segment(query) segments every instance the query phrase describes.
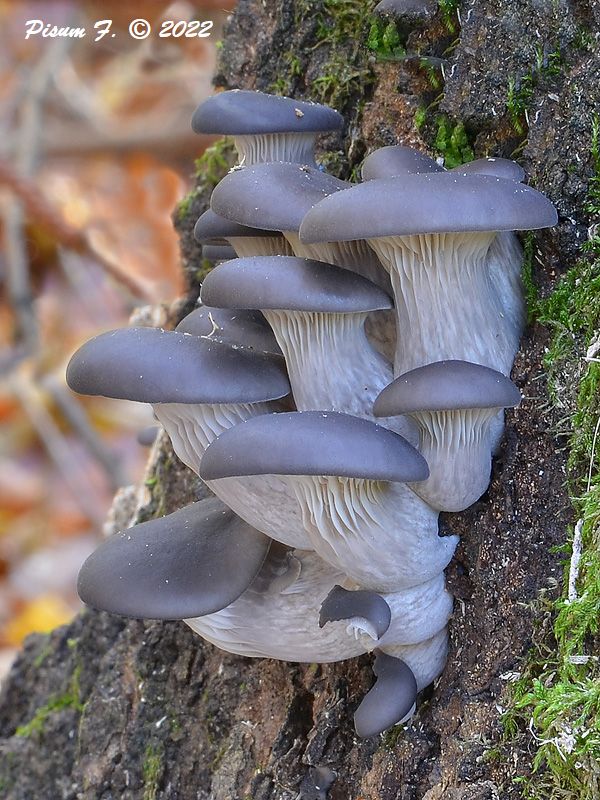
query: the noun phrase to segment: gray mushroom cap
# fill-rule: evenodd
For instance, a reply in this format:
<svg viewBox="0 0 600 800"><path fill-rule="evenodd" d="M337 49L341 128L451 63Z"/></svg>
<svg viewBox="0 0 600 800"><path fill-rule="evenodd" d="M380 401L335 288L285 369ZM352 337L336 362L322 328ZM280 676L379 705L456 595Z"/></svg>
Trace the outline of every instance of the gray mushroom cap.
<svg viewBox="0 0 600 800"><path fill-rule="evenodd" d="M470 173L483 174L487 174L519 182L523 181L525 177L525 171L519 164L514 161L508 159L496 157L486 157L471 161L453 168L450 172L465 174Z"/></svg>
<svg viewBox="0 0 600 800"><path fill-rule="evenodd" d="M329 196L308 212L300 228L300 239L304 242L340 241L404 235L437 233L514 230L529 230L553 226L557 221L557 210L544 195L523 184L489 175L444 172L440 173L405 175L401 177L369 181Z"/></svg>
<svg viewBox="0 0 600 800"><path fill-rule="evenodd" d="M198 134L252 135L253 134L323 132L339 130L343 127L343 117L336 111L324 105L256 91L234 89L217 94L202 102L192 116L192 129Z"/></svg>
<svg viewBox="0 0 600 800"><path fill-rule="evenodd" d="M444 168L434 159L412 147L401 145L395 145L379 148L366 157L361 168L361 176L363 181L393 177L410 174L444 172Z"/></svg>
<svg viewBox="0 0 600 800"><path fill-rule="evenodd" d="M506 408L518 405L521 400L520 392L513 382L503 374L486 366L458 360L447 360L429 364L407 372L396 379L380 393L374 404L374 414L379 417L423 411L437 411L482 408Z"/></svg>
<svg viewBox="0 0 600 800"><path fill-rule="evenodd" d="M336 412L306 411L262 415L248 420L222 433L205 451L200 467L200 477L206 480L237 476L266 474L307 476L312 475L335 476L399 482L426 480L429 474L426 461L403 437L368 420Z"/></svg>
<svg viewBox="0 0 600 800"><path fill-rule="evenodd" d="M234 248L226 244L216 245L205 244L202 248L202 258L214 262L219 262L235 258L237 254Z"/></svg>
<svg viewBox="0 0 600 800"><path fill-rule="evenodd" d="M236 259L219 265L204 280L201 292L202 301L212 306L341 313L362 312L391 308L392 302L389 296L371 281L343 268L317 261L289 256L265 256Z"/></svg>
<svg viewBox="0 0 600 800"><path fill-rule="evenodd" d="M203 305L190 313L178 324L175 330L181 332L199 336L208 337L217 341L258 351L281 355L281 350L271 329L260 311L235 308L214 307Z"/></svg>
<svg viewBox="0 0 600 800"><path fill-rule="evenodd" d="M416 702L417 692L417 683L413 672L402 660L378 651L373 667L377 679L375 684L364 698L354 715L355 730L358 736L365 738L376 735L404 719L410 712Z"/></svg>
<svg viewBox="0 0 600 800"><path fill-rule="evenodd" d="M368 590L349 591L337 584L329 593L321 605L319 616L319 627L324 627L328 622L351 619L358 617L366 619L370 624L379 639L384 635L390 626L391 618L391 609L383 597L374 591Z"/></svg>
<svg viewBox="0 0 600 800"><path fill-rule="evenodd" d="M237 237L241 238L252 237L270 237L281 234L270 230L264 230L257 228L253 228L243 225L221 216L215 213L212 209L207 209L198 219L194 228L194 238L201 243L211 243Z"/></svg>
<svg viewBox="0 0 600 800"><path fill-rule="evenodd" d="M228 606L246 590L259 571L267 555L271 540L238 517L217 498L208 498L161 518L152 520L115 534L101 544L86 560L79 573L78 592L83 601L94 608L131 617L159 619L183 619L212 613Z"/></svg>
<svg viewBox="0 0 600 800"><path fill-rule="evenodd" d="M149 328L127 328L101 334L84 344L72 357L67 368L67 384L77 393L153 403L251 403L281 398L290 392L283 358L242 348L236 348L222 343L180 332Z"/></svg>
<svg viewBox="0 0 600 800"><path fill-rule="evenodd" d="M211 208L217 214L243 225L275 231L297 231L305 215L311 208L329 195L347 188L349 184L314 168L283 162L258 164L236 169L225 176L215 188L211 197Z"/></svg>

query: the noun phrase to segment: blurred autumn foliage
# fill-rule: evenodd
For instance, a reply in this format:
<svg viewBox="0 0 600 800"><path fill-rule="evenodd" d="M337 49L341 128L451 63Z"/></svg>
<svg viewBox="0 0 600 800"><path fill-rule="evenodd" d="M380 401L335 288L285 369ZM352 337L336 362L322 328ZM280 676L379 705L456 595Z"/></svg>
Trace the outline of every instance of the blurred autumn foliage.
<svg viewBox="0 0 600 800"><path fill-rule="evenodd" d="M161 320L161 304L170 304L183 290L177 241L169 216L185 192L194 161L207 143L191 133L189 118L196 105L210 93L215 51L224 19L235 0L162 2L64 2L0 2L0 405L0 666L30 630L46 630L68 619L76 609L75 578L80 563L95 545L114 491L140 477L147 452L136 441L136 431L152 422L151 409L97 398L77 398L65 387L64 372L69 356L82 342L101 331L124 325L136 307L150 304L153 323ZM213 20L210 37L159 38L157 32L163 20ZM25 38L25 23L33 18L59 26L86 27L86 38ZM138 42L128 34L130 21L144 17L154 30L148 38ZM111 34L94 43L94 22L112 19Z"/></svg>

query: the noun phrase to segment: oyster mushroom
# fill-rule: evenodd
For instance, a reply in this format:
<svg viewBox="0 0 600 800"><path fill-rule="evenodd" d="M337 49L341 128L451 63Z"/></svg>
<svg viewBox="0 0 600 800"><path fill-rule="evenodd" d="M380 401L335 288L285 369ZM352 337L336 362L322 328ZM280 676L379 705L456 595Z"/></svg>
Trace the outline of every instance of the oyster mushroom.
<svg viewBox="0 0 600 800"><path fill-rule="evenodd" d="M518 405L521 399L518 389L508 378L496 371L480 365L451 360L429 364L406 373L398 378L380 394L375 403L374 414L386 417L394 412L409 414L420 428L419 449L426 459L431 473L426 480L410 485L431 507L441 511L462 511L478 499L487 490L491 469L491 457L494 446L495 424L499 410Z"/></svg>
<svg viewBox="0 0 600 800"><path fill-rule="evenodd" d="M497 294L491 284L486 262L489 248L498 230L531 229L554 225L557 219L554 207L543 195L521 184L488 175L441 173L409 175L398 178L370 181L326 198L306 215L300 230L301 239L306 242L366 238L390 273L394 290L398 335L394 366L396 376L433 361L457 359L479 363L509 374L517 348L521 331L506 319Z"/></svg>
<svg viewBox="0 0 600 800"><path fill-rule="evenodd" d="M315 166L314 147L318 134L338 131L343 127L344 119L337 111L319 104L261 92L235 89L218 93L202 102L193 114L192 125L194 132L202 134L232 135L241 164L249 165L262 162L292 162Z"/></svg>

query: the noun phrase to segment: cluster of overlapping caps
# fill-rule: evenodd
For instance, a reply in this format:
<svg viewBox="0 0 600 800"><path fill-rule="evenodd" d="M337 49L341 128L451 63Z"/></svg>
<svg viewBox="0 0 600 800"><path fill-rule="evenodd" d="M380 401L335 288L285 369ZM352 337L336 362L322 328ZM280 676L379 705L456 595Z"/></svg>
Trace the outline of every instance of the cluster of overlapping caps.
<svg viewBox="0 0 600 800"><path fill-rule="evenodd" d="M376 649L375 684L355 711L356 733L368 737L412 715L418 691L440 676L447 654L447 624L453 608L443 572L453 555L459 537L438 535L438 512L463 510L482 496L489 482L492 456L502 436L504 408L518 405L521 394L508 378L524 324L520 246L514 231L555 225L556 210L544 196L523 184L523 170L512 161L486 158L450 171L407 146L386 147L369 155L362 166L362 183L352 186L320 170L313 159L316 134L339 128L344 120L335 111L315 104L240 90L214 96L197 109L192 125L198 132L232 134L241 161L212 192L211 209L199 218L194 234L200 242L230 244L238 256L215 267L202 284L201 305L172 331L129 328L100 335L78 350L68 368L68 383L76 391L151 403L179 458L205 480L215 496L109 538L88 560L80 573L79 594L90 606L134 617L183 619L205 639L232 653L307 662L333 662Z"/></svg>

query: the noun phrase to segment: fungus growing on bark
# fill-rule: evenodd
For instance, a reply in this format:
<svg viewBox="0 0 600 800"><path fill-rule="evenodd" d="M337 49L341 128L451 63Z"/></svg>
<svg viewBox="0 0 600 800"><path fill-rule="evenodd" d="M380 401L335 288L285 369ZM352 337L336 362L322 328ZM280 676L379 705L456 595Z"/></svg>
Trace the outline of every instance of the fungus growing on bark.
<svg viewBox="0 0 600 800"><path fill-rule="evenodd" d="M438 537L438 515L407 486L405 482L425 480L429 472L425 460L403 437L368 420L334 412L305 411L265 415L245 422L226 431L207 448L200 467L200 476L216 485L223 479L244 475L283 476L301 505L304 525L312 546L327 561L344 572L362 587L382 592L392 592L425 582L442 571L452 557L459 537Z"/></svg>
<svg viewBox="0 0 600 800"><path fill-rule="evenodd" d="M237 254L233 248L226 244L205 244L202 248L202 258L214 263L218 263L236 257Z"/></svg>
<svg viewBox="0 0 600 800"><path fill-rule="evenodd" d="M202 102L193 114L192 125L194 132L202 134L232 135L241 163L248 165L264 162L291 162L315 166L314 147L318 134L337 131L342 128L344 120L338 112L319 104L261 92L235 89L217 94Z"/></svg>
<svg viewBox="0 0 600 800"><path fill-rule="evenodd" d="M433 361L459 359L486 365L509 374L521 332L506 320L496 292L491 286L486 265L487 253L497 231L546 227L556 224L556 210L543 195L521 184L488 175L441 173L411 175L367 182L326 198L306 215L300 231L301 239L306 242L366 238L390 273L394 291L398 335L394 367L396 375Z"/></svg>
<svg viewBox="0 0 600 800"><path fill-rule="evenodd" d="M415 706L417 694L417 682L413 673L405 662L379 651L375 659L373 670L376 676L376 682L359 706L354 716L355 728L358 735L364 738L373 736L402 721L412 715Z"/></svg>
<svg viewBox="0 0 600 800"><path fill-rule="evenodd" d="M490 368L461 361L450 360L429 364L404 374L387 387L376 400L374 408L375 416L387 416L394 413L409 414L418 425L420 434L419 449L429 463L430 475L425 481L411 484L412 488L432 507L441 511L462 511L477 500L487 490L491 469L491 457L494 446L495 422L501 409L518 405L521 399L518 389L507 377Z"/></svg>

